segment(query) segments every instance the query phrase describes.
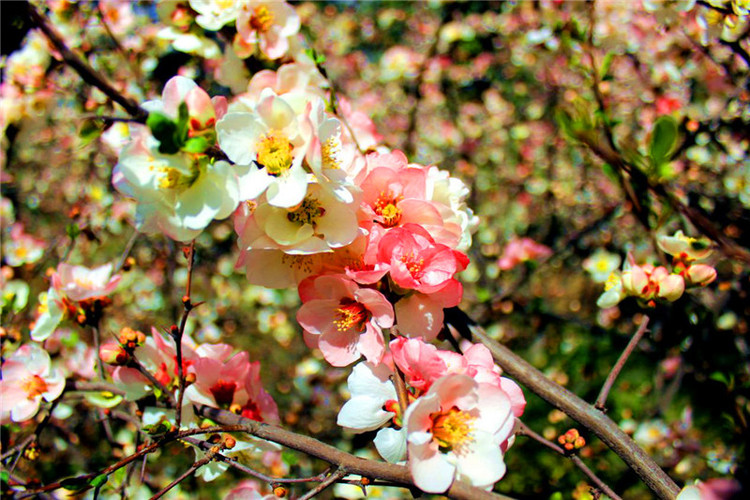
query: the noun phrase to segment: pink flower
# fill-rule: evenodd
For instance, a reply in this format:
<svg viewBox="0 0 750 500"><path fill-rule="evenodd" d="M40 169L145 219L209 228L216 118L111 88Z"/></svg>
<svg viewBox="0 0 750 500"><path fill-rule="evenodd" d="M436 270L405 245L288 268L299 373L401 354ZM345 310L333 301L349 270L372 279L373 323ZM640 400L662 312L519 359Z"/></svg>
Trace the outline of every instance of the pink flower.
<svg viewBox="0 0 750 500"><path fill-rule="evenodd" d="M625 291L642 299L648 301L658 298L665 299L671 302L676 300L683 294L685 287L685 282L682 276L675 274L670 274L668 270L662 266L656 267L650 264L636 265L632 255L628 255L628 268L623 271L622 276L622 286Z"/></svg>
<svg viewBox="0 0 750 500"><path fill-rule="evenodd" d="M49 354L37 344L28 344L22 346L9 357L2 365L3 378L0 382L0 396L2 403L0 410L0 422L5 424L10 421L21 422L32 418L38 411L42 400L51 401L56 399L62 394L66 381L57 369L52 369Z"/></svg>
<svg viewBox="0 0 750 500"><path fill-rule="evenodd" d="M353 281L343 276L330 276L326 275L308 279L302 282L299 289L303 304L297 314L297 320L305 330L306 340L311 345L320 349L328 362L335 366L345 366L355 361L362 355L369 361L375 364L379 364L385 351L382 328L390 328L393 324L394 315L392 306L384 296L376 290L368 288L361 288Z"/></svg>
<svg viewBox="0 0 750 500"><path fill-rule="evenodd" d="M112 276L112 264L108 264L92 269L82 266L77 266L61 263L52 277L52 286L61 292L69 299L75 301L81 301L93 298L106 296L112 293L121 279L119 275Z"/></svg>
<svg viewBox="0 0 750 500"><path fill-rule="evenodd" d="M380 241L378 248L378 260L390 264L390 276L395 284L405 290L415 290L425 294L435 293L455 283L454 274L465 269L469 261L465 255L444 245L436 243L427 231L417 224L407 224L402 227L392 229L385 234ZM447 302L456 305L460 300L461 290L459 286L452 299Z"/></svg>
<svg viewBox="0 0 750 500"><path fill-rule="evenodd" d="M190 421L192 404L204 404L210 406L229 410L244 417L263 422L278 422L278 409L272 398L262 387L260 380L260 362L249 363L248 352L240 352L225 362L209 357L200 357L195 364L196 381L186 389L183 411L187 417L186 421Z"/></svg>
<svg viewBox="0 0 750 500"><path fill-rule="evenodd" d="M547 257L552 254L552 250L548 247L538 243L529 238L513 238L505 248L503 254L499 260L498 265L501 270L509 270L521 263Z"/></svg>
<svg viewBox="0 0 750 500"><path fill-rule="evenodd" d="M289 50L289 37L296 35L300 27L300 19L294 9L288 4L282 1L246 0L241 7L237 16L236 25L239 39L246 44L257 44L264 55L271 59L279 59Z"/></svg>
<svg viewBox="0 0 750 500"><path fill-rule="evenodd" d="M4 240L2 245L3 255L8 265L15 267L36 262L42 257L47 246L46 241L25 233L23 224L17 223L10 226L9 235Z"/></svg>
<svg viewBox="0 0 750 500"><path fill-rule="evenodd" d="M488 490L506 473L501 444L510 438L514 424L510 400L500 388L490 384L481 384L466 375L450 374L436 381L427 393L409 406L405 414L405 422L410 470L416 486L428 493L444 493L456 479Z"/></svg>

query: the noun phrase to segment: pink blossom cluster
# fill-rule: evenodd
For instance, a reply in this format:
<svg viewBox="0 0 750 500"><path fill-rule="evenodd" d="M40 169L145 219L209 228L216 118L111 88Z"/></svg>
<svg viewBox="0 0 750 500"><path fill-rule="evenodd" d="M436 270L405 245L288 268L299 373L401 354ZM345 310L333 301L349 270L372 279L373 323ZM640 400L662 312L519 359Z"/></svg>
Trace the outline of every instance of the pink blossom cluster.
<svg viewBox="0 0 750 500"><path fill-rule="evenodd" d="M379 430L374 442L380 454L390 462L407 461L417 486L426 492L441 493L447 490L455 479L466 481L476 486L489 489L505 474L503 455L513 443L514 418L522 416L526 403L522 391L513 381L502 376L487 348L479 344L469 346L462 354L438 349L422 340L399 337L390 342L390 353L379 366L369 362L357 363L348 381L351 398L342 408L338 417L338 424L355 432ZM391 380L403 376L404 387L401 396Z"/></svg>
<svg viewBox="0 0 750 500"><path fill-rule="evenodd" d="M597 304L601 307L612 307L628 296L634 296L653 308L657 300L675 301L680 298L687 287L703 287L714 281L718 274L711 265L695 262L706 258L711 254L712 250L707 240L688 237L678 230L673 236L661 236L657 241L659 249L673 257L671 271L664 266L655 266L651 264L637 264L633 255L629 253L622 272L613 272L605 283L605 292L599 297Z"/></svg>

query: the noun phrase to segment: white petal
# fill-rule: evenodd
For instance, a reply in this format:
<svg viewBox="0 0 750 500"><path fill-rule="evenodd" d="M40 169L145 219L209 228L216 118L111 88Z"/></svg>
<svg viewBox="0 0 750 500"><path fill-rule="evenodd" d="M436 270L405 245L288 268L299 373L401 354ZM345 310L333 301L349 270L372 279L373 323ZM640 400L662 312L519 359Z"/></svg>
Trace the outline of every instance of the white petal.
<svg viewBox="0 0 750 500"><path fill-rule="evenodd" d="M406 433L405 429L386 428L380 430L374 439L374 443L380 455L387 461L391 463L397 463L406 459L406 451L407 447L406 438Z"/></svg>

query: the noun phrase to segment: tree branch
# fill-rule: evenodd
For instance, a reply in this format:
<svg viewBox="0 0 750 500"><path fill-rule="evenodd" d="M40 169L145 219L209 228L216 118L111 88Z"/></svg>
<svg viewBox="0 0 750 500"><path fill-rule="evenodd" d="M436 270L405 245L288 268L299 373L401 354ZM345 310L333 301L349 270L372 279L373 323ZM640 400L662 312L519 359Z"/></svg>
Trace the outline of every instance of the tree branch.
<svg viewBox="0 0 750 500"><path fill-rule="evenodd" d="M672 479L660 468L658 464L609 418L584 400L550 380L530 364L507 348L489 337L485 331L466 317L467 325L457 330L466 335L468 329L470 336L488 347L499 366L506 372L543 399L595 434L627 464L658 497L664 499L674 499L680 489Z"/></svg>
<svg viewBox="0 0 750 500"><path fill-rule="evenodd" d="M85 61L69 49L58 32L49 24L47 19L29 2L28 9L32 22L42 31L50 42L60 54L64 62L76 71L85 82L99 89L111 99L121 105L127 112L141 123L145 123L148 112L142 108L132 99L123 95L108 82Z"/></svg>
<svg viewBox="0 0 750 500"><path fill-rule="evenodd" d="M344 468L350 474L355 474L374 479L381 479L402 487L415 488L409 469L405 466L364 459L345 452L307 436L302 435L277 427L248 419L227 411L209 407L204 405L196 405L195 410L197 415L225 425L240 425L244 427L243 431L254 436L279 444ZM509 497L488 492L456 480L444 495L459 500L509 500Z"/></svg>
<svg viewBox="0 0 750 500"><path fill-rule="evenodd" d="M594 405L599 411L605 411L605 405L607 397L617 377L624 366L627 360L643 336L646 332L649 321L649 317L645 315L638 329L631 339L616 363L613 367L603 385Z"/></svg>

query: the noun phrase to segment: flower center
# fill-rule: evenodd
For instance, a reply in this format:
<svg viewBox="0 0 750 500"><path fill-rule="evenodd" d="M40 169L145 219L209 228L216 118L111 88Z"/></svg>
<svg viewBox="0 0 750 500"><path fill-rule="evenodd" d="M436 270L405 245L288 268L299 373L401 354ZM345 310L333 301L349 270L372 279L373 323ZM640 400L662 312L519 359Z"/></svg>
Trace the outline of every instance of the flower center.
<svg viewBox="0 0 750 500"><path fill-rule="evenodd" d="M265 5L262 5L255 8L249 22L252 28L259 33L266 33L272 26L274 19L273 15Z"/></svg>
<svg viewBox="0 0 750 500"><path fill-rule="evenodd" d="M621 278L617 272L612 272L609 276L606 281L604 287L604 291L608 291L619 286L621 283Z"/></svg>
<svg viewBox="0 0 750 500"><path fill-rule="evenodd" d="M277 176L287 171L292 164L293 159L292 154L293 146L285 135L278 131L271 131L267 134L262 135L256 146L257 156L257 162L264 167L270 175Z"/></svg>
<svg viewBox="0 0 750 500"><path fill-rule="evenodd" d="M234 396L234 393L237 387L236 383L231 381L225 381L220 379L209 389L219 406L226 406L231 404Z"/></svg>
<svg viewBox="0 0 750 500"><path fill-rule="evenodd" d="M411 276L415 279L419 279L421 276L424 269L424 258L417 259L413 253L406 255L402 255L400 259L405 265Z"/></svg>
<svg viewBox="0 0 750 500"><path fill-rule="evenodd" d="M25 380L24 381L22 387L27 394L27 399L32 400L46 392L47 392L48 388L47 384L44 379L37 375L33 375Z"/></svg>
<svg viewBox="0 0 750 500"><path fill-rule="evenodd" d="M397 203L403 199L403 195L395 196L390 192L381 192L380 196L377 199L373 208L376 214L383 219L379 222L385 227L394 227L400 222L402 215L402 210L398 208Z"/></svg>
<svg viewBox="0 0 750 500"><path fill-rule="evenodd" d="M354 327L359 333L365 331L365 325L370 316L369 311L362 304L347 298L341 300L340 306L336 311L336 318L334 324L339 332L344 331Z"/></svg>
<svg viewBox="0 0 750 500"><path fill-rule="evenodd" d="M341 165L342 161L341 157L342 153L342 146L340 136L336 135L328 138L321 146L322 161L324 169L339 169Z"/></svg>
<svg viewBox="0 0 750 500"><path fill-rule="evenodd" d="M307 224L315 226L317 219L325 214L325 210L317 199L310 197L306 197L297 209L288 213L287 217L289 221L303 225Z"/></svg>
<svg viewBox="0 0 750 500"><path fill-rule="evenodd" d="M469 413L460 410L454 406L450 409L446 411L437 412L430 414L432 425L431 433L441 449L448 451L460 452L463 447L469 444L473 441L473 422L476 418Z"/></svg>

